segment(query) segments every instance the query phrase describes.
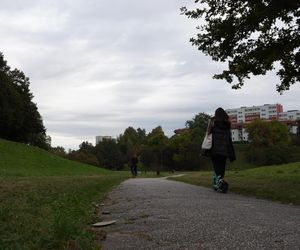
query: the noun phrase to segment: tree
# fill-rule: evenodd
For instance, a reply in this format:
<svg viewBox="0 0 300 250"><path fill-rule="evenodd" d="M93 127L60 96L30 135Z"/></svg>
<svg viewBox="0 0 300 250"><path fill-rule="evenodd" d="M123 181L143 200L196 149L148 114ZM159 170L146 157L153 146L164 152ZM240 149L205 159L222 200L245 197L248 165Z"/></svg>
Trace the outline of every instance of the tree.
<svg viewBox="0 0 300 250"><path fill-rule="evenodd" d="M151 166L157 171L157 174L159 174L163 167L163 161L164 163L163 154L164 149L167 144L168 140L168 136L165 136L164 132L161 126L157 126L156 128L152 129L152 130L147 136L147 141L146 146L147 150L146 152L146 156L148 156L152 154L151 162ZM142 156L144 152L142 150ZM146 157L141 157L144 158Z"/></svg>
<svg viewBox="0 0 300 250"><path fill-rule="evenodd" d="M105 167L109 169L117 170L122 169L124 164L126 160L119 148L116 141L112 139L104 139L104 140L100 142L95 146L96 156L100 165Z"/></svg>
<svg viewBox="0 0 300 250"><path fill-rule="evenodd" d="M147 170L150 169L154 162L156 161L155 158L156 157L152 149L148 147L144 147L142 151L140 156L140 160L144 166L146 171Z"/></svg>
<svg viewBox="0 0 300 250"><path fill-rule="evenodd" d="M140 145L144 145L146 142L147 137L146 132L146 130L144 129L138 128L137 130L138 142Z"/></svg>
<svg viewBox="0 0 300 250"><path fill-rule="evenodd" d="M251 143L254 147L270 147L270 146L286 144L290 142L290 138L288 128L286 125L276 120L269 122L258 119L253 122L247 126L247 131L249 135L248 136Z"/></svg>
<svg viewBox="0 0 300 250"><path fill-rule="evenodd" d="M184 132L176 135L171 138L170 145L172 145L174 149L174 153L173 158L175 165L176 170L184 170L190 168L188 156L190 152L189 151L189 146L191 143L191 133L186 131Z"/></svg>
<svg viewBox="0 0 300 250"><path fill-rule="evenodd" d="M38 111L36 104L32 102L33 96L29 88L30 82L23 72L17 69L11 70L4 58L2 53L0 53L0 131L0 137L9 140L26 143L46 149L49 149L50 138L46 134L46 130L43 124L42 118Z"/></svg>
<svg viewBox="0 0 300 250"><path fill-rule="evenodd" d="M164 145L165 145L168 139L167 136L165 136L164 132L161 126L159 126L155 128L147 135L147 145L157 147Z"/></svg>
<svg viewBox="0 0 300 250"><path fill-rule="evenodd" d="M202 141L205 135L207 128L209 120L211 117L211 116L203 112L198 114L191 120L186 121L186 123L185 123L187 128L191 129L192 137L193 140L196 141Z"/></svg>
<svg viewBox="0 0 300 250"><path fill-rule="evenodd" d="M289 162L292 158L292 154L290 142L290 138L287 126L279 121L273 121L269 122L258 119L253 122L247 126L247 131L249 134L250 147L246 154L249 161L252 163L259 165L265 165L280 164Z"/></svg>
<svg viewBox="0 0 300 250"><path fill-rule="evenodd" d="M228 62L228 68L221 73L213 76L217 79L224 79L231 84L234 89L241 88L244 84L245 79L250 78L249 74L258 75L264 75L266 72L274 69L274 63L279 62L281 66L277 73L280 79L281 83L277 85L277 91L281 93L289 89L291 85L300 80L299 58L300 36L300 1L296 0L261 0L253 1L249 0L245 1L237 0L218 1L212 0L196 0L195 3L200 3L200 7L193 10L189 10L185 7L181 8L182 13L189 18L196 19L200 19L205 23L196 28L200 31L196 37L190 39L191 43L205 54L211 56L214 61ZM237 83L233 83L233 77L237 77Z"/></svg>
<svg viewBox="0 0 300 250"><path fill-rule="evenodd" d="M133 127L129 127L125 129L124 133L120 135L117 139L117 142L123 154L127 155L128 159L130 159L134 153L137 154L141 151L142 144L144 144L146 139L146 132L144 129L138 128L136 131Z"/></svg>
<svg viewBox="0 0 300 250"><path fill-rule="evenodd" d="M92 144L92 143L87 142L89 141L86 141L82 142L79 146L79 150L87 153L94 154L95 154L95 148Z"/></svg>
<svg viewBox="0 0 300 250"><path fill-rule="evenodd" d="M211 116L207 114L202 112L202 113L197 114L192 120L187 120L185 124L187 125L185 126L191 129L197 128L201 128L201 130L206 131L206 127L207 129L208 122L211 117Z"/></svg>
<svg viewBox="0 0 300 250"><path fill-rule="evenodd" d="M68 157L69 159L85 163L96 166L99 166L99 164L98 160L96 156L95 148L92 144L87 141L83 141L79 146L79 150L75 151L71 151L68 155Z"/></svg>
<svg viewBox="0 0 300 250"><path fill-rule="evenodd" d="M55 154L61 157L66 158L67 156L67 152L66 154L65 148L61 147L62 146L59 146L55 147L51 147L50 152Z"/></svg>
<svg viewBox="0 0 300 250"><path fill-rule="evenodd" d="M194 140L192 130L190 131L186 131L176 135L172 137L170 141L170 145L173 149L174 151L173 158L175 165L174 163L174 168L177 170L193 170L197 169L202 168L206 165L205 159L201 156L201 145L202 141L198 140Z"/></svg>
<svg viewBox="0 0 300 250"><path fill-rule="evenodd" d="M99 167L99 163L97 157L93 154L80 150L70 150L68 154L68 159L80 162L91 165Z"/></svg>

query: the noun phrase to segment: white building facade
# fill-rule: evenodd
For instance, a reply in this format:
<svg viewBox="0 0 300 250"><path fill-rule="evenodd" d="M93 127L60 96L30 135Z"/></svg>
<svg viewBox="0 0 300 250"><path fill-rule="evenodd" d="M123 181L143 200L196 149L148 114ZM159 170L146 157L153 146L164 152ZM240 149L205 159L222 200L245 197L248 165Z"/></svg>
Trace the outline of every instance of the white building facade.
<svg viewBox="0 0 300 250"><path fill-rule="evenodd" d="M268 121L275 120L281 121L287 125L291 133L296 134L298 130L298 125L297 121L300 120L300 110L294 110L283 112L283 106L280 104L265 104L260 106L244 107L233 109L227 109L226 111L228 115L232 125L232 140L236 142L237 141L248 141L248 134L246 131L246 125L250 123L256 119L260 119Z"/></svg>
<svg viewBox="0 0 300 250"><path fill-rule="evenodd" d="M109 140L113 139L112 138L111 136L96 136L95 141L96 139L96 145L100 142L104 140L104 139Z"/></svg>
<svg viewBox="0 0 300 250"><path fill-rule="evenodd" d="M248 134L245 128L241 128L233 127L231 130L232 137L232 141L234 142L241 141L248 141Z"/></svg>
<svg viewBox="0 0 300 250"><path fill-rule="evenodd" d="M300 111L298 110L291 110L289 111L280 113L279 116L279 120L283 121L288 120L295 121L300 120Z"/></svg>
<svg viewBox="0 0 300 250"><path fill-rule="evenodd" d="M244 107L233 109L227 109L226 111L229 116L231 123L234 124L248 123L258 118L265 120L275 120L279 119L279 114L283 112L283 106L280 104L265 104L261 106Z"/></svg>

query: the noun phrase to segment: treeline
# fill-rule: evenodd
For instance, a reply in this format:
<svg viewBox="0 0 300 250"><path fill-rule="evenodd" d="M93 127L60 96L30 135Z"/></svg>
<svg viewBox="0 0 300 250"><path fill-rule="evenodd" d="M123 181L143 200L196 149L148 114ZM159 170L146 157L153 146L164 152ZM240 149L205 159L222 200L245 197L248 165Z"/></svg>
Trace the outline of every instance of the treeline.
<svg viewBox="0 0 300 250"><path fill-rule="evenodd" d="M129 127L116 139L104 140L94 146L90 143L84 142L79 146L79 150L73 151L66 153L63 148L59 147L51 149L54 153L59 154L72 160L76 160L97 166L103 166L110 169L120 170L126 168L133 154L138 154L141 163L139 167L140 170L151 170L160 171L165 170L169 171L173 170L191 170L206 169L210 167L209 159L202 155L201 145L210 115L203 113L199 113L191 120L186 121L186 128L179 130L170 138L166 136L160 126L154 128L148 135L144 129ZM287 126L279 121L272 121L270 122L257 119L246 127L249 134L249 142L243 142L247 144L246 157L247 161L257 166L266 165L281 164L291 162L300 161L300 131L295 135L290 134ZM238 152L239 150L238 142L235 146Z"/></svg>
<svg viewBox="0 0 300 250"><path fill-rule="evenodd" d="M186 122L186 129L179 130L170 138L166 136L161 126L155 128L147 134L145 129L129 127L116 139L105 139L94 146L90 143L84 142L79 146L79 150L71 151L67 153L60 147L52 148L52 152L68 158L72 160L77 160L97 166L103 166L110 169L120 170L126 168L133 154L137 154L140 161L140 169L160 171L165 170L195 170L201 168L207 167L209 160L201 155L201 149L202 139L204 136L207 124L210 116L204 113L200 113L192 119Z"/></svg>
<svg viewBox="0 0 300 250"><path fill-rule="evenodd" d="M29 85L30 85L29 78L21 71L17 69L11 69L7 64L2 53L0 51L0 138L28 144L40 147L46 149L50 149L50 138L46 134L46 130L43 124L42 118L38 111L36 104L32 100L34 95L30 92Z"/></svg>

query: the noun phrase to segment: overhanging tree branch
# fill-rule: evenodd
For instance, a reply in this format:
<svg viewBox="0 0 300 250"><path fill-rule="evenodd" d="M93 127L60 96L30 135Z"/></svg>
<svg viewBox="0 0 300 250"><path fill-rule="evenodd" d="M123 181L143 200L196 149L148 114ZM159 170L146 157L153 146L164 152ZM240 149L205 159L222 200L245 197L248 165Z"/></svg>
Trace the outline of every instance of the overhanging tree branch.
<svg viewBox="0 0 300 250"><path fill-rule="evenodd" d="M234 89L241 88L244 84L245 79L249 79L251 74L256 75L264 75L269 71L274 70L274 63L279 61L280 67L277 73L281 82L276 85L277 91L281 93L300 80L300 73L299 64L296 63L296 55L300 47L300 2L297 0L251 0L247 1L233 0L196 0L195 3L199 3L199 8L192 10L182 7L181 10L182 14L193 19L203 19L206 23L196 28L199 32L196 36L190 39L191 43L205 54L210 56L214 61L228 62L228 68L221 73L213 75L215 79L224 79L231 84Z"/></svg>

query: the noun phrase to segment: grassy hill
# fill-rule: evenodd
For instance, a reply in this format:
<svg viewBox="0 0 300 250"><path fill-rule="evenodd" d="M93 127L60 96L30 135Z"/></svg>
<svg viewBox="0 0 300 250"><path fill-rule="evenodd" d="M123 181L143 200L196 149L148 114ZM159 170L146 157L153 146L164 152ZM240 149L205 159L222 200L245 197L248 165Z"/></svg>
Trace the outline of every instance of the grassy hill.
<svg viewBox="0 0 300 250"><path fill-rule="evenodd" d="M64 159L39 148L30 146L23 144L4 140L0 139L0 155L1 159L0 164L0 176L3 177L14 176L12 177L41 176L46 176L89 175L106 174L111 173L111 171L84 164L77 162Z"/></svg>
<svg viewBox="0 0 300 250"><path fill-rule="evenodd" d="M97 249L95 242L95 237L97 238L97 231L92 231L89 225L99 220L96 204L101 202L106 192L119 183L129 177L129 173L119 173L64 159L37 148L0 139L0 236L0 249Z"/></svg>

